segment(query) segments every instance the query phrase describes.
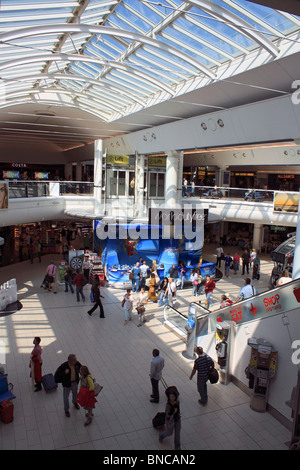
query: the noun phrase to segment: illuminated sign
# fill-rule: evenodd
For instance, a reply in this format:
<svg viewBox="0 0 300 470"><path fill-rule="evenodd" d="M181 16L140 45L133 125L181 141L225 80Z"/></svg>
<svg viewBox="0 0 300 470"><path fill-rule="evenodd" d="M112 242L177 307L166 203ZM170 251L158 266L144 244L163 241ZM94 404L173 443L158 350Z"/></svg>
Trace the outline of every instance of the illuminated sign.
<svg viewBox="0 0 300 470"><path fill-rule="evenodd" d="M299 198L299 194L284 192L274 192L274 201L273 210L276 212L283 212L296 213L298 212Z"/></svg>
<svg viewBox="0 0 300 470"><path fill-rule="evenodd" d="M166 157L150 157L152 156L148 157L148 166L151 167L165 167L166 165Z"/></svg>
<svg viewBox="0 0 300 470"><path fill-rule="evenodd" d="M128 165L129 163L129 156L125 155L107 155L107 164L113 164L124 165Z"/></svg>

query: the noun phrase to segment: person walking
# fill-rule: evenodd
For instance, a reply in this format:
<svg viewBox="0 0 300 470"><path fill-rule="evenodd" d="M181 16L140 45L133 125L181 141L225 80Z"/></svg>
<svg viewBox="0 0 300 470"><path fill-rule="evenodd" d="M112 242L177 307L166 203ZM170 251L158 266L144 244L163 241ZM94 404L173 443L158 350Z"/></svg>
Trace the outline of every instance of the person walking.
<svg viewBox="0 0 300 470"><path fill-rule="evenodd" d="M231 265L233 261L233 260L228 252L224 258L225 275L225 277L229 277L230 269Z"/></svg>
<svg viewBox="0 0 300 470"><path fill-rule="evenodd" d="M240 291L236 299L236 302L244 300L256 295L257 295L257 291L256 287L251 285L251 279L249 278L245 278L244 281L244 285Z"/></svg>
<svg viewBox="0 0 300 470"><path fill-rule="evenodd" d="M94 305L87 313L91 316L92 314L97 308L99 305L100 313L100 318L105 318L104 310L103 307L101 299L101 297L103 297L100 292L100 281L98 281L92 290L94 302L95 302Z"/></svg>
<svg viewBox="0 0 300 470"><path fill-rule="evenodd" d="M186 268L184 262L181 262L180 276L181 284L181 288L182 290L184 286L184 282L186 273Z"/></svg>
<svg viewBox="0 0 300 470"><path fill-rule="evenodd" d="M193 296L197 296L198 286L198 271L195 267L195 270L194 268L191 275L192 289L192 294Z"/></svg>
<svg viewBox="0 0 300 470"><path fill-rule="evenodd" d="M128 321L131 321L132 319L133 300L133 296L131 293L131 289L127 289L127 291L123 299L122 304L123 309L124 313L124 319L125 317L124 325L127 325Z"/></svg>
<svg viewBox="0 0 300 470"><path fill-rule="evenodd" d="M52 284L54 284L54 293L56 293L56 283L57 267L53 261L51 261L50 266L49 264L46 270L46 277L45 275L46 283L46 287L44 288L48 288L48 291L51 291L52 287Z"/></svg>
<svg viewBox="0 0 300 470"><path fill-rule="evenodd" d="M261 262L260 257L260 253L261 252L257 251L255 256L252 261L253 268L252 275L252 279L260 280L260 263Z"/></svg>
<svg viewBox="0 0 300 470"><path fill-rule="evenodd" d="M83 275L78 268L76 271L76 274L73 279L73 285L75 285L76 290L76 294L77 302L81 301L80 300L80 295L82 299L84 301L85 301L85 297L83 292L83 288L85 283L85 280Z"/></svg>
<svg viewBox="0 0 300 470"><path fill-rule="evenodd" d="M139 294L137 298L137 307L136 307L139 318L138 325L137 324L138 327L142 326L143 323L146 322L145 313L145 305L148 301L148 294L143 287L142 287Z"/></svg>
<svg viewBox="0 0 300 470"><path fill-rule="evenodd" d="M87 254L85 254L84 257L83 264L82 262L83 275L87 283L89 283L90 273L91 267L91 263L89 259L89 255Z"/></svg>
<svg viewBox="0 0 300 470"><path fill-rule="evenodd" d="M236 252L233 257L233 266L234 274L236 275L238 270L239 270L240 261L240 257L238 253Z"/></svg>
<svg viewBox="0 0 300 470"><path fill-rule="evenodd" d="M205 405L208 399L207 388L208 373L210 369L214 366L214 363L210 356L206 355L203 351L203 347L197 347L196 351L199 357L195 360L193 368L189 378L191 381L197 371L197 389L200 395L200 399L198 401L200 404Z"/></svg>
<svg viewBox="0 0 300 470"><path fill-rule="evenodd" d="M169 306L173 306L173 305L176 301L176 285L172 278L169 278L168 281L168 287L167 291L168 303Z"/></svg>
<svg viewBox="0 0 300 470"><path fill-rule="evenodd" d="M84 426L89 425L92 421L92 410L94 406L97 401L95 397L95 388L94 381L89 370L87 366L81 366L80 369L81 378L80 379L80 388L77 397L77 403L81 406L87 411L87 416L86 414L87 419L84 424Z"/></svg>
<svg viewBox="0 0 300 470"><path fill-rule="evenodd" d="M216 249L217 256L216 267L222 268L221 267L221 263L223 255L223 249L221 245L219 245Z"/></svg>
<svg viewBox="0 0 300 470"><path fill-rule="evenodd" d="M169 282L167 277L165 277L161 283L160 285L159 304L161 306L162 306L167 303L168 295L168 282Z"/></svg>
<svg viewBox="0 0 300 470"><path fill-rule="evenodd" d="M199 267L197 267L198 281L197 290L197 294L199 297L202 293L202 289L204 285L203 276L202 278L201 272L201 268Z"/></svg>
<svg viewBox="0 0 300 470"><path fill-rule="evenodd" d="M151 273L150 278L148 296L148 300L150 300L154 302L155 303L157 302L156 289L156 283L155 274L153 273Z"/></svg>
<svg viewBox="0 0 300 470"><path fill-rule="evenodd" d="M210 275L206 275L206 280L204 286L206 298L206 307L209 309L212 304L211 297L212 294L215 287L215 282L211 279Z"/></svg>
<svg viewBox="0 0 300 470"><path fill-rule="evenodd" d="M61 364L56 371L54 375L55 381L57 383L61 383L63 388L63 400L65 415L66 417L70 417L69 408L69 396L72 391L72 403L76 409L80 409L80 408L77 402L77 395L79 380L79 374L81 366L80 362L77 359L75 354L70 354L67 361Z"/></svg>
<svg viewBox="0 0 300 470"><path fill-rule="evenodd" d="M242 255L242 275L244 275L246 270L247 270L247 274L249 274L249 269L250 255L248 249L245 248L245 249Z"/></svg>
<svg viewBox="0 0 300 470"><path fill-rule="evenodd" d="M179 278L178 269L175 264L172 264L172 266L168 271L169 276L173 279L177 279Z"/></svg>
<svg viewBox="0 0 300 470"><path fill-rule="evenodd" d="M160 355L160 351L157 349L153 349L152 354L153 357L150 368L150 374L149 374L152 386L152 392L150 402L155 403L159 403L159 382L162 377L162 371L164 367L164 360Z"/></svg>
<svg viewBox="0 0 300 470"><path fill-rule="evenodd" d="M73 284L72 285L73 272L70 266L67 266L66 269L64 276L65 284L65 291L63 292L68 292L68 288L70 288L70 290L73 294L74 293Z"/></svg>
<svg viewBox="0 0 300 470"><path fill-rule="evenodd" d="M35 337L33 341L34 347L31 353L30 358L30 362L29 366L31 369L30 375L34 384L34 392L39 392L42 388L42 384L41 386L42 380L42 349L40 345L41 339L40 337Z"/></svg>
<svg viewBox="0 0 300 470"><path fill-rule="evenodd" d="M159 442L163 442L164 437L170 436L174 433L174 449L179 451L181 447L180 440L181 421L180 408L180 404L178 399L179 393L176 387L169 387L166 391L167 399L165 410L165 422L166 430L159 433Z"/></svg>
<svg viewBox="0 0 300 470"><path fill-rule="evenodd" d="M140 286L141 269L140 269L138 261L135 266L134 265L131 272L132 274L132 292L138 291Z"/></svg>
<svg viewBox="0 0 300 470"><path fill-rule="evenodd" d="M143 261L143 263L140 267L141 275L141 280L140 287L144 287L145 289L146 283L146 278L147 280L149 266L147 265L146 261Z"/></svg>

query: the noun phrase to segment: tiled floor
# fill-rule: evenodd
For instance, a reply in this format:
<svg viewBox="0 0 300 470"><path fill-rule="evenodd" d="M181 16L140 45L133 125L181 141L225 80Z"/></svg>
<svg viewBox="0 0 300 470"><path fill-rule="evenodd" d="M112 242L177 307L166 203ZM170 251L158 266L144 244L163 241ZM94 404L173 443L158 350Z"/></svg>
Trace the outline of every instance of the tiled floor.
<svg viewBox="0 0 300 470"><path fill-rule="evenodd" d="M287 449L286 443L290 438L290 432L268 413L258 413L250 409L248 396L231 383L226 386L220 384L208 385L209 400L205 408L199 405L195 378L190 382L189 376L193 363L181 354L185 349L183 342L163 325L163 310L155 304L147 306L148 322L138 329L136 317L124 327L120 302L123 293L119 289L108 288L102 290L106 318L100 320L98 310L90 318L86 313L90 305L89 296L89 286L85 287L86 303L76 301L75 295L64 292L64 287L60 286L57 295L39 288L51 256L44 256L41 264L27 261L0 269L0 284L16 276L18 287L18 298L24 307L15 314L0 318L0 340L6 344L6 361L5 368L17 397L14 401L14 421L9 424L0 423L0 450L22 449L43 450L59 449L78 450L169 450L173 448L173 438L167 438L161 445L158 441L158 433L152 426L152 419L158 411L164 411L165 399L162 385L160 404L149 403L151 390L149 372L153 348L158 348L165 359L164 377L168 385L176 385L180 392L182 421L181 440L182 450ZM79 361L89 367L93 375L104 386L95 409L91 426L84 427L84 411L70 408L71 418L66 418L63 411L62 390L60 384L57 391L51 394L33 392L29 375L29 360L34 335L42 338L44 373L54 372L70 353L75 353ZM217 306L222 292L230 292L233 298L239 290L243 279L240 274L218 282L214 297ZM263 263L261 281L255 281L259 291L264 290L270 270L267 258ZM190 288L178 293L177 309L187 304L192 300ZM211 252L213 257L216 248L212 245Z"/></svg>

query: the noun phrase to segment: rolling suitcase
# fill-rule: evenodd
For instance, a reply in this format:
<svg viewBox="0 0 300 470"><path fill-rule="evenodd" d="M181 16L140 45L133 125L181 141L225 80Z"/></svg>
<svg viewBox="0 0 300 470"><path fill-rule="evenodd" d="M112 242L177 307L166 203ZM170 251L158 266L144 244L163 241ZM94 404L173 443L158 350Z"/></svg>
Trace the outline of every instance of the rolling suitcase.
<svg viewBox="0 0 300 470"><path fill-rule="evenodd" d="M50 374L47 374L42 377L42 384L46 393L49 393L54 391L57 389L58 385L55 381L54 376L51 372Z"/></svg>
<svg viewBox="0 0 300 470"><path fill-rule="evenodd" d="M1 419L5 424L9 423L13 421L14 407L13 403L9 400L3 400L0 404L0 411Z"/></svg>
<svg viewBox="0 0 300 470"><path fill-rule="evenodd" d="M153 427L157 429L163 429L165 425L165 412L158 412L155 416L152 421Z"/></svg>

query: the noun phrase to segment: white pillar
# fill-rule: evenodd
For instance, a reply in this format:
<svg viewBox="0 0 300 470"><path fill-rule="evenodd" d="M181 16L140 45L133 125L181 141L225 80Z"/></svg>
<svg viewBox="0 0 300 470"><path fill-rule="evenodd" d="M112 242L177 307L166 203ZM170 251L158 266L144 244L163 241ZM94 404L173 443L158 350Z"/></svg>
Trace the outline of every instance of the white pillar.
<svg viewBox="0 0 300 470"><path fill-rule="evenodd" d="M103 140L96 140L94 144L94 187L95 209L95 213L100 212L100 209L102 201L102 169L103 147Z"/></svg>
<svg viewBox="0 0 300 470"><path fill-rule="evenodd" d="M165 188L165 206L174 208L177 207L177 200L178 178L178 171L179 165L180 153L176 151L166 151L167 156L166 165Z"/></svg>
<svg viewBox="0 0 300 470"><path fill-rule="evenodd" d="M136 212L136 216L139 217L145 216L147 211L147 207L145 205L145 191L144 184L145 162L145 155L138 155L137 153L136 157L135 172L136 176L135 183L135 190Z"/></svg>
<svg viewBox="0 0 300 470"><path fill-rule="evenodd" d="M296 279L300 278L300 191L299 193L298 214L297 226L296 231L295 251L294 253L293 264L292 279Z"/></svg>
<svg viewBox="0 0 300 470"><path fill-rule="evenodd" d="M254 224L253 237L253 241L252 248L256 248L255 249L260 251L261 250L262 242L262 230L263 226L260 224Z"/></svg>

